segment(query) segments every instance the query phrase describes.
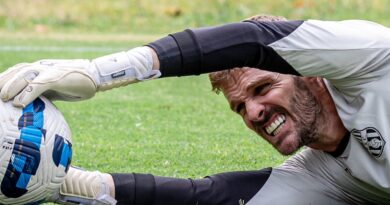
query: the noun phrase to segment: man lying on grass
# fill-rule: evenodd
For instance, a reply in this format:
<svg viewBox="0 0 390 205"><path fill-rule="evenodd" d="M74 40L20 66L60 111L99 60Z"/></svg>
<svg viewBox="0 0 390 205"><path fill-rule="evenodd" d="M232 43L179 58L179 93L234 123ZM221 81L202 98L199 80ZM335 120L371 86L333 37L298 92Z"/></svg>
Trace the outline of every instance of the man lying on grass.
<svg viewBox="0 0 390 205"><path fill-rule="evenodd" d="M247 204L346 204L357 203L361 204L366 200L372 200L366 197L365 190L370 186L358 184L359 180L354 178L344 170L341 160L349 141L349 134L343 126L330 95L323 80L319 78L306 78L274 73L251 68L244 68L214 73L209 76L215 90L223 92L227 99L233 111L241 115L246 125L270 143L282 154L292 154L305 145L310 147L293 156L280 166L252 171L233 172L214 175L201 179L183 179L131 173L127 174L105 174L80 170L72 167L62 188L60 197L57 202L72 201L78 201L88 205L93 203L85 197L93 198L103 204L113 204L110 199L116 199L119 204L136 204L203 205L237 205L241 202ZM77 187L86 187L97 192L87 192Z"/></svg>
<svg viewBox="0 0 390 205"><path fill-rule="evenodd" d="M96 91L109 89L127 84L160 77L191 75L220 71L211 75L211 80L216 90L222 90L234 111L242 116L247 126L268 141L282 154L292 154L304 146L309 147L294 155L279 167L250 172L225 173L197 180L168 178L142 174L103 174L71 169L60 198L75 201L82 199L91 199L102 202L113 197L120 204L248 204L387 204L390 199L390 151L388 147L390 123L389 119L390 89L388 85L390 74L390 29L371 22L357 20L343 21L290 21L268 17L243 22L183 31L129 51L106 56L92 60L67 60L63 61L49 60L15 66L0 76L0 97L4 100L13 99L16 106L24 106L42 93L52 99L77 100L92 97ZM323 77L301 78L292 75ZM80 189L72 184L79 185L86 189ZM228 72L221 70L237 68ZM238 68L246 66L254 68Z"/></svg>

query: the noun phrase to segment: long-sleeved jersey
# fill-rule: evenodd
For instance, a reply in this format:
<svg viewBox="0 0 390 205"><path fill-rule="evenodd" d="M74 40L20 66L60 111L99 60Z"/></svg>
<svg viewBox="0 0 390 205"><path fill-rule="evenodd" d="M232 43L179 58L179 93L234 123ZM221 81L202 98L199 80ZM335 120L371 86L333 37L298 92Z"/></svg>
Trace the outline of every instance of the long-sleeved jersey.
<svg viewBox="0 0 390 205"><path fill-rule="evenodd" d="M261 176L255 174L250 182L259 182L255 192L249 191L253 195L244 197L242 203L255 204L267 204L269 198L280 200L280 204L309 204L324 196L333 200L328 204L369 203L387 203L390 199L390 152L389 148L390 120L390 29L376 23L358 20L338 21L328 21L309 20L303 21L258 22L250 21L184 31L173 34L149 44L157 53L160 61L162 77L201 74L236 67L248 66L283 73L306 76L320 76L326 79L327 86L331 94L343 123L351 134L340 155L336 156L309 148L293 157L280 167L273 169L265 183L255 177ZM189 182L194 186L184 193L174 190L182 197L188 196L195 197L194 201L181 204L239 204L238 200L220 202L214 201L202 202L196 183ZM296 194L297 201L291 200L281 200L283 190L295 190L290 192ZM154 181L149 184L157 194L165 186ZM321 183L309 183L308 179L321 181ZM233 175L226 177L227 181L236 179ZM217 193L224 195L223 188L219 188ZM317 190L315 184L324 186ZM245 191L245 185L237 185L242 187L241 191ZM309 194L317 191L322 194Z"/></svg>

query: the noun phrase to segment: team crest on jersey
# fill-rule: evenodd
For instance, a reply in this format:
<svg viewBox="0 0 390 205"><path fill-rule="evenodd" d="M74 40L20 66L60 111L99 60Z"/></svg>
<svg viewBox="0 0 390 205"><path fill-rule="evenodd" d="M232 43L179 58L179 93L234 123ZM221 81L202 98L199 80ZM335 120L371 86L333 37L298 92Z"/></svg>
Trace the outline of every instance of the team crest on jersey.
<svg viewBox="0 0 390 205"><path fill-rule="evenodd" d="M372 127L368 127L361 130L353 129L350 133L368 150L370 154L377 158L379 158L382 154L386 143L384 139L380 133L376 128Z"/></svg>

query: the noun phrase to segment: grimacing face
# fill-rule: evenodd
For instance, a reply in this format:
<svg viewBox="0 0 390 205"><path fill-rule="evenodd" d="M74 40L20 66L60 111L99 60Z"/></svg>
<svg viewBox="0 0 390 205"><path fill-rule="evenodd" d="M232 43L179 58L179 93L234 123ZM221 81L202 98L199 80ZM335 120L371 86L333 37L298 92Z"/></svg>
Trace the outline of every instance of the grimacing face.
<svg viewBox="0 0 390 205"><path fill-rule="evenodd" d="M222 86L222 90L230 105L231 109L240 115L247 126L261 136L270 143L283 155L288 155L293 153L303 146L317 141L319 137L316 131L317 123L317 117L322 109L317 100L303 81L302 78L289 75L285 75L256 69L242 69L234 71L230 75L231 79L226 81Z"/></svg>

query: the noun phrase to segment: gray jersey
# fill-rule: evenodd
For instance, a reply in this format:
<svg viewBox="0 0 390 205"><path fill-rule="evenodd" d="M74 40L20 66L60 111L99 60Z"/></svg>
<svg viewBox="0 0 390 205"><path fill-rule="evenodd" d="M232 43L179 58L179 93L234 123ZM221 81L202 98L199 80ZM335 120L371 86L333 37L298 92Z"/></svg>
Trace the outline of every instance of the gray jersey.
<svg viewBox="0 0 390 205"><path fill-rule="evenodd" d="M306 76L322 76L328 80L327 86L335 102L339 114L346 128L351 132L352 139L349 152L345 153L345 165L350 171L353 176L374 186L380 187L386 192L390 194L390 166L389 162L390 156L389 146L385 142L389 142L390 128L390 34L390 29L371 22L353 20L338 22L307 21L288 36L270 45L277 52L299 72Z"/></svg>
<svg viewBox="0 0 390 205"><path fill-rule="evenodd" d="M311 204L319 205L376 204L388 204L390 201L390 196L387 192L387 190L377 186L373 186L363 181L356 177L354 172L350 170L351 159L349 155L354 148L353 147L360 144L352 137L345 151L341 156L336 158L327 153L309 148L305 149L300 153L295 155L289 159L279 167L274 168L267 181L257 193L248 201L247 205L269 205L267 204L282 205L288 204L295 205L307 205ZM367 169L360 162L362 170Z"/></svg>

